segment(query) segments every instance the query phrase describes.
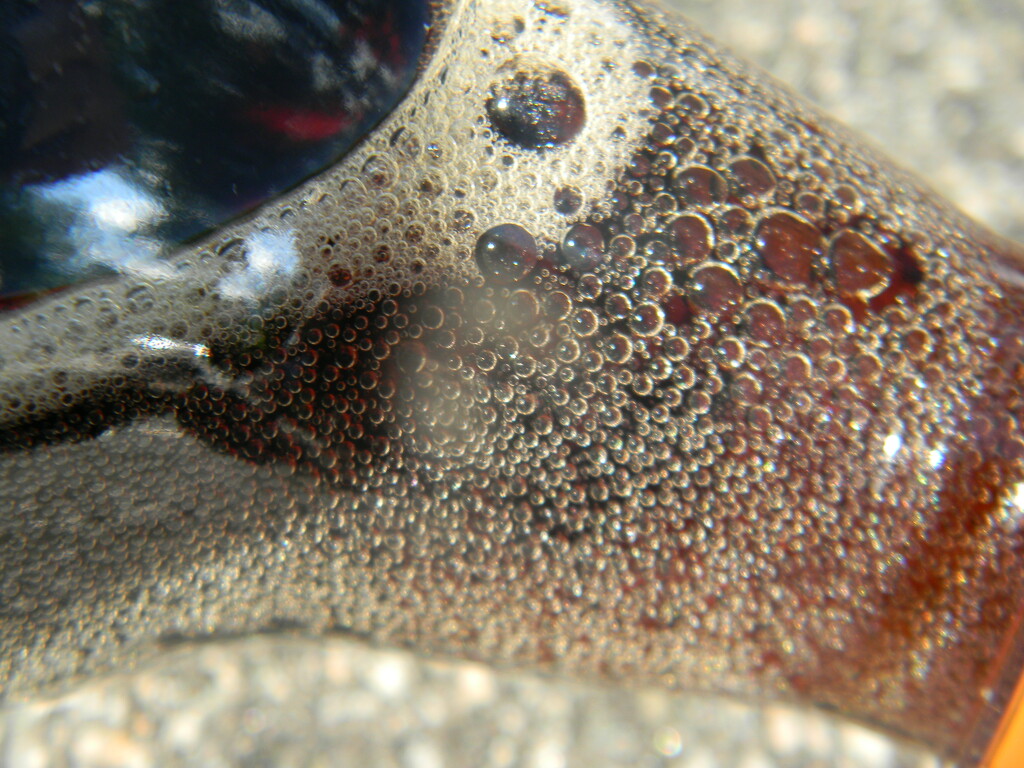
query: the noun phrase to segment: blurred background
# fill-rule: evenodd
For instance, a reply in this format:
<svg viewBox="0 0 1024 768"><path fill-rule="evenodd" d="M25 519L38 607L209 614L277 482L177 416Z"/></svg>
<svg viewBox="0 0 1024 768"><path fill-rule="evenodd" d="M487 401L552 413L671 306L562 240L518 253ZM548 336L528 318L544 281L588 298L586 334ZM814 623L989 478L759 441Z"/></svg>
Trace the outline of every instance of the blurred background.
<svg viewBox="0 0 1024 768"><path fill-rule="evenodd" d="M157 766L337 766L424 768L565 768L615 766L690 768L936 768L940 763L919 749L891 742L860 727L773 705L761 708L647 690L625 690L582 685L530 675L496 672L480 665L421 661L409 654L371 649L342 639L319 640L256 638L176 651L132 674L91 682L60 698L9 707L0 713L0 766L110 768ZM915 171L954 202L1001 233L1024 241L1024 0L677 0L671 3L726 46L765 67Z"/></svg>

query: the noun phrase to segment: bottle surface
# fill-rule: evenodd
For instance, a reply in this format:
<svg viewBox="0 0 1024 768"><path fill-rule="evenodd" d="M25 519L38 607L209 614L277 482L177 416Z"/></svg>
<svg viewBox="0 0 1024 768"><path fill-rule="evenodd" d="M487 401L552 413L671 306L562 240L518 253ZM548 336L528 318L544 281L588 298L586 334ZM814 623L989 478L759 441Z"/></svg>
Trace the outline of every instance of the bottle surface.
<svg viewBox="0 0 1024 768"><path fill-rule="evenodd" d="M783 92L720 53L679 22L627 4L546 5L524 20L511 5L463 3L436 19L436 46L417 87L366 142L333 168L258 215L173 256L174 274L85 285L3 318L4 476L0 489L15 515L4 521L2 660L12 692L118 663L164 640L288 627L355 632L378 642L571 673L795 700L828 707L956 754L981 747L1015 683L1021 534L1019 250L975 226ZM494 65L482 76L480 50Z"/></svg>

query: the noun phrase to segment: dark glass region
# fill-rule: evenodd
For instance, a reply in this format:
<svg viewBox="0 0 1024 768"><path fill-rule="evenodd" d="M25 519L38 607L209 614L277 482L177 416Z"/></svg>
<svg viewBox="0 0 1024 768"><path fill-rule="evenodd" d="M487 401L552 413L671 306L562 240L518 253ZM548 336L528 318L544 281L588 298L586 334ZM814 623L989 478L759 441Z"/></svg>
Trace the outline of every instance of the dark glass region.
<svg viewBox="0 0 1024 768"><path fill-rule="evenodd" d="M0 309L23 305L39 295L105 274L160 272L168 251L279 194L333 163L394 107L415 77L429 22L427 0L10 0L0 5Z"/></svg>

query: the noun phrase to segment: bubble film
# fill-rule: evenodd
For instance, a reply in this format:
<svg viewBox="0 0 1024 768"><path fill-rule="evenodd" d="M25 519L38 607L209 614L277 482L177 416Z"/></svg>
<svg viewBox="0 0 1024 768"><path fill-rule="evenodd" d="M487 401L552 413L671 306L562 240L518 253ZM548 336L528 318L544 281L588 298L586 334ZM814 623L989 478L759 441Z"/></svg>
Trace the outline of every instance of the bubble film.
<svg viewBox="0 0 1024 768"><path fill-rule="evenodd" d="M570 673L809 702L890 728L954 755L996 716L1012 682L995 677L1020 608L1022 482L1019 249L980 229L772 84L725 56L683 23L631 5L580 1L571 4L455 3L438 16L431 58L417 85L383 125L339 165L259 213L176 255L168 275L89 285L0 318L1 498L12 513L0 525L0 669L10 692L117 665L179 639L290 628L354 633L380 643ZM497 97L527 102L499 111Z"/></svg>

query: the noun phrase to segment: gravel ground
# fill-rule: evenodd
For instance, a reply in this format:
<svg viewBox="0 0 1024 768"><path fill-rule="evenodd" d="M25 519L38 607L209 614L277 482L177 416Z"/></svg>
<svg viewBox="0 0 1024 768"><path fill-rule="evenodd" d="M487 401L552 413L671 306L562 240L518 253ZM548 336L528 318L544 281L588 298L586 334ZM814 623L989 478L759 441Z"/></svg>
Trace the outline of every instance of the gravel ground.
<svg viewBox="0 0 1024 768"><path fill-rule="evenodd" d="M10 708L0 718L0 765L12 767L251 766L467 767L670 766L681 768L936 768L935 759L859 728L777 706L758 708L650 691L626 691L582 686L533 676L498 673L478 665L425 662L403 653L375 650L338 639L316 642L293 638L257 638L177 651L135 674L93 682L59 698ZM1006 235L1024 237L1024 0L677 0L676 4L715 37L775 73L836 116L859 129L965 209Z"/></svg>

